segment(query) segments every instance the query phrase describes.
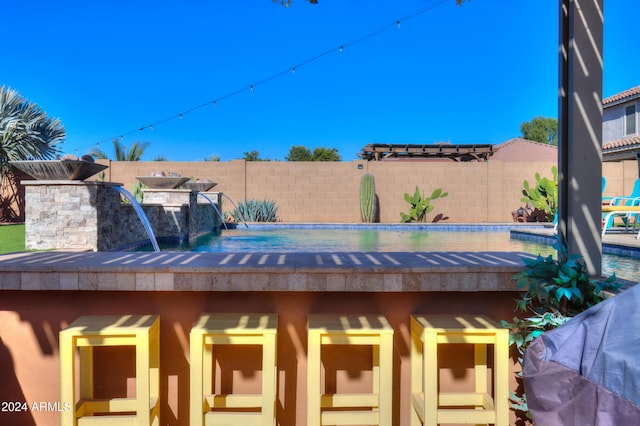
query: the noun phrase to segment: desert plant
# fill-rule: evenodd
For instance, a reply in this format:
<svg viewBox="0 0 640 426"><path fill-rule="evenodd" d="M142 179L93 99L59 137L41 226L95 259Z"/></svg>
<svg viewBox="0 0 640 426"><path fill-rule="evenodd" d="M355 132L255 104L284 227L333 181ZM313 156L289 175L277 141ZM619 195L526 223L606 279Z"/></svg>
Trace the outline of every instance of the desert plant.
<svg viewBox="0 0 640 426"><path fill-rule="evenodd" d="M412 222L424 222L426 219L426 215L432 211L434 208L430 201L448 196L448 193L444 192L439 188L433 191L429 197L423 197L417 185L415 192L412 197L408 192L404 194L405 201L410 204L410 209L408 214L400 212L401 220L403 223ZM436 221L443 217L439 214L437 219L433 221Z"/></svg>
<svg viewBox="0 0 640 426"><path fill-rule="evenodd" d="M375 183L375 177L371 174L367 173L362 176L360 186L360 209L361 219L363 223L373 223L375 220L377 208L376 204Z"/></svg>
<svg viewBox="0 0 640 426"><path fill-rule="evenodd" d="M144 189L148 187L140 182L139 182L135 184L133 188L133 192L134 196L138 202L138 203L142 203L144 199L144 193L143 189Z"/></svg>
<svg viewBox="0 0 640 426"><path fill-rule="evenodd" d="M149 145L149 142L142 142L134 141L131 147L127 150L124 144L120 142L116 137L112 141L116 161L140 161L146 149ZM110 159L107 153L97 146L88 153L97 159Z"/></svg>
<svg viewBox="0 0 640 426"><path fill-rule="evenodd" d="M9 161L38 159L43 160L53 159L59 152L59 146L64 140L66 136L65 130L60 120L51 118L35 104L30 102L16 91L6 86L0 86L0 177L9 172L10 168L8 164Z"/></svg>
<svg viewBox="0 0 640 426"><path fill-rule="evenodd" d="M524 179L521 202L529 203L535 208L545 212L547 221L552 221L556 213L557 207L557 196L558 178L557 167L553 166L551 170L552 174L552 179L541 177L539 173L535 173L536 187L531 187L528 181Z"/></svg>
<svg viewBox="0 0 640 426"><path fill-rule="evenodd" d="M230 212L230 216L237 222L245 221L250 222L277 222L277 214L278 208L274 200L259 200L251 199L249 200L240 201L235 209Z"/></svg>
<svg viewBox="0 0 640 426"><path fill-rule="evenodd" d="M526 268L513 276L520 288L527 289L516 302L518 310L529 315L523 318L514 317L511 322L502 320L501 324L510 330L510 342L517 350L517 361L522 365L527 347L540 335L563 324L572 317L603 300L607 292L618 291L621 285L616 280L615 274L603 281L593 279L588 275L585 262L580 255L568 253L568 248L558 240L553 246L557 251L557 258L538 256L535 260L524 258ZM515 393L511 392L512 409L523 413L530 419L525 392ZM518 381L522 381L521 373L518 373Z"/></svg>

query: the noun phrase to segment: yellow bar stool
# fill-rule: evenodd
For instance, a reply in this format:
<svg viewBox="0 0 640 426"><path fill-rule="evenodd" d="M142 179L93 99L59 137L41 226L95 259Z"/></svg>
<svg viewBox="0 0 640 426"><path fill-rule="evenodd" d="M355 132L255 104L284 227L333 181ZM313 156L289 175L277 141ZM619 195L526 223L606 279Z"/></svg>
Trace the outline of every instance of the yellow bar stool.
<svg viewBox="0 0 640 426"><path fill-rule="evenodd" d="M201 426L205 425L230 426L275 425L276 419L275 415L276 403L277 379L276 351L277 345L277 314L202 314L190 332L190 424ZM262 394L215 394L213 382L213 345L260 345L262 349Z"/></svg>
<svg viewBox="0 0 640 426"><path fill-rule="evenodd" d="M447 316L411 315L411 426L454 423L461 424L494 424L498 426L508 426L509 422L508 389L509 383L509 343L508 330L485 316ZM437 352L439 344L466 344L474 344L474 368L475 388L473 392L442 393L438 391L438 363ZM494 345L493 386L493 397L489 388L487 370L487 345Z"/></svg>
<svg viewBox="0 0 640 426"><path fill-rule="evenodd" d="M79 318L59 333L61 388L61 404L71 404L72 409L61 413L61 426L108 425L159 425L159 318L153 315L125 316L84 316ZM101 346L135 346L136 377L135 398L122 398L94 399L94 369L93 348ZM79 353L79 391L76 385L76 347Z"/></svg>
<svg viewBox="0 0 640 426"><path fill-rule="evenodd" d="M393 335L393 329L383 315L309 315L308 320L307 390L307 426L332 425L360 425L365 424L391 426L392 418ZM321 349L322 345L371 345L373 350L373 388L371 394L323 394L321 382Z"/></svg>

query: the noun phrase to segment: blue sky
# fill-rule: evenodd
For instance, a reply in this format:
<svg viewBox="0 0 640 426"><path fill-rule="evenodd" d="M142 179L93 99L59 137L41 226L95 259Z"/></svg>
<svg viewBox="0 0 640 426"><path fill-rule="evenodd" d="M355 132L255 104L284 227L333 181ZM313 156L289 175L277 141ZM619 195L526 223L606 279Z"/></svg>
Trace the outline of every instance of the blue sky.
<svg viewBox="0 0 640 426"><path fill-rule="evenodd" d="M520 135L520 124L538 115L557 117L557 53L558 23L557 0L473 0L460 7L452 0L321 0L317 6L298 0L288 9L266 0L241 1L217 0L112 0L88 1L4 0L2 8L4 35L0 84L10 86L63 122L68 134L62 151L81 155L98 145L111 154L111 138L121 136L126 147L135 141L150 142L143 160L164 156L169 160L191 161L217 154L224 161L241 158L244 152L257 150L264 159L283 160L292 145L336 148L346 162L357 158L357 152L368 143L499 143ZM604 97L640 84L640 62L634 28L640 9L638 0L605 1Z"/></svg>

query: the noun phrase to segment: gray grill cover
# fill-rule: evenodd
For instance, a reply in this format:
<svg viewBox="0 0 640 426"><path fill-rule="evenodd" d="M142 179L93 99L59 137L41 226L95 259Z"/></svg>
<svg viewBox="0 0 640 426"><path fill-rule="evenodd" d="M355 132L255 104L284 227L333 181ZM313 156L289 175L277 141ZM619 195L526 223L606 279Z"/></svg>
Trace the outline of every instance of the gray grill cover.
<svg viewBox="0 0 640 426"><path fill-rule="evenodd" d="M640 425L640 308L640 285L636 285L615 296L590 308L556 329L543 334L532 343L525 353L523 375L528 404L536 425Z"/></svg>

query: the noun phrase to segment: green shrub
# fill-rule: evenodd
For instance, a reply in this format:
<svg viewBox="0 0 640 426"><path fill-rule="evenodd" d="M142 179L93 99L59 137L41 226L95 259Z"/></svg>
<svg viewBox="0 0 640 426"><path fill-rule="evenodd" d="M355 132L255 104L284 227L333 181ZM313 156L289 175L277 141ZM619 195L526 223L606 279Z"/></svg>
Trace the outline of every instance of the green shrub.
<svg viewBox="0 0 640 426"><path fill-rule="evenodd" d="M277 222L277 214L278 208L276 205L275 201L266 199L260 200L251 199L249 200L240 201L235 209L230 212L230 216L237 222L247 221L248 222Z"/></svg>
<svg viewBox="0 0 640 426"><path fill-rule="evenodd" d="M510 344L515 345L518 354L517 361L522 365L526 348L540 335L563 324L572 317L603 300L607 291L611 292L619 290L621 284L616 282L615 274L603 281L593 279L589 277L586 265L582 257L576 254L569 254L566 245L561 244L559 240L553 246L558 252L557 259L550 256L544 258L539 256L534 260L524 258L526 268L512 277L518 282L518 287L526 289L521 298L516 300L518 310L529 315L523 318L515 317L511 322L501 321L502 326L510 329ZM522 393L511 393L512 409L525 414L527 418L531 419L528 409L526 394ZM518 382L522 380L521 373L518 373Z"/></svg>
<svg viewBox="0 0 640 426"><path fill-rule="evenodd" d="M400 212L401 220L403 223L412 222L424 222L426 219L426 215L432 211L434 208L430 201L448 196L448 193L444 192L439 188L433 191L430 197L423 197L419 190L418 185L413 196L412 196L407 193L404 194L405 201L410 204L410 210L408 214ZM440 213L434 220L434 222L445 219Z"/></svg>
<svg viewBox="0 0 640 426"><path fill-rule="evenodd" d="M530 203L534 208L545 212L547 221L551 221L553 220L557 210L557 196L558 178L557 167L553 166L551 170L552 172L552 179L541 177L539 173L535 173L536 186L532 188L527 180L524 179L521 202L526 203Z"/></svg>

